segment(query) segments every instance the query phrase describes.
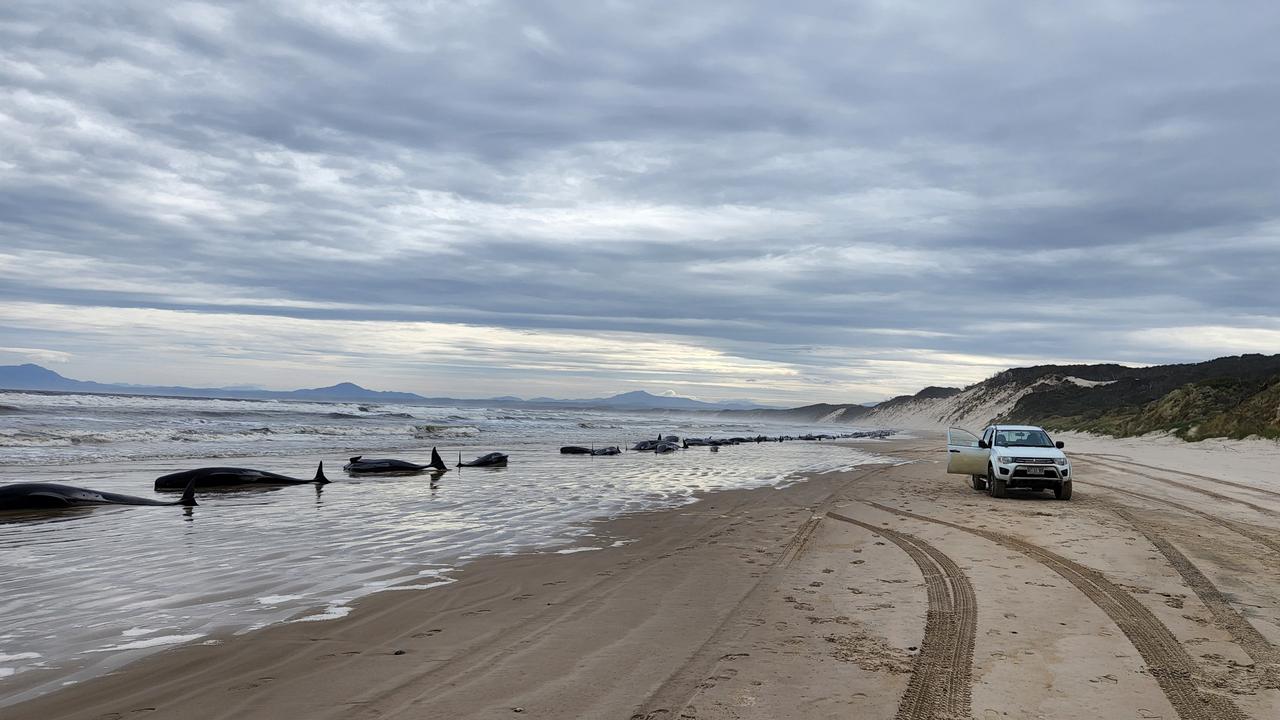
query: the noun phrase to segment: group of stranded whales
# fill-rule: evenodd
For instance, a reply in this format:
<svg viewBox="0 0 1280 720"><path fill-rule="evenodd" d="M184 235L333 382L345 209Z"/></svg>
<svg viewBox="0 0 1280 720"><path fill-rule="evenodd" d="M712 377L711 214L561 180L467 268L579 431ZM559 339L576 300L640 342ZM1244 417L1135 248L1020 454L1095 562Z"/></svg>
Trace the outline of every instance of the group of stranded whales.
<svg viewBox="0 0 1280 720"><path fill-rule="evenodd" d="M680 438L674 435L660 435L654 440L641 441L632 446L631 450L661 454L689 448L705 446L714 451L723 446L751 443L783 442L799 440L810 441L845 439L881 439L891 435L896 431L890 430L875 430L846 433L837 435L825 434L808 434L800 436L772 436L760 435L745 437L715 438ZM565 453L568 448L562 448L561 452Z"/></svg>
<svg viewBox="0 0 1280 720"><path fill-rule="evenodd" d="M203 467L168 474L155 479L154 489L160 492L182 490L182 496L176 501L153 499L56 483L13 483L0 485L0 511L41 511L113 505L122 506L197 506L194 495L197 488L205 490L253 487L273 487L308 484L322 486L331 482L325 475L321 460L312 479L305 479L257 469L232 467ZM442 460L437 449L433 448L430 464L420 465L399 459L365 459L361 456L352 457L344 469L350 475L404 475L430 471L433 476L432 482L449 469ZM506 467L508 455L494 452L464 463L459 456L459 467Z"/></svg>
<svg viewBox="0 0 1280 720"><path fill-rule="evenodd" d="M172 473L155 479L155 491L183 491L179 500L167 501L54 483L13 483L0 485L0 511L35 511L102 506L196 506L194 490L245 487L267 487L312 484L322 486L331 482L325 475L321 460L312 479L298 478L256 469L229 467L204 467ZM681 438L674 435L659 435L657 439L637 442L631 450L661 454L703 445L715 453L722 446L748 443L781 442L796 440L816 441L852 438L882 438L892 434L893 430L875 430L832 435L828 434L768 437L763 435L717 439L707 438ZM404 475L430 472L433 482L449 470L436 448L432 448L430 463L422 465L399 459L367 459L362 456L351 457L343 470L353 476L376 475ZM508 463L508 455L492 451L465 463L459 454L457 467L505 468ZM559 453L566 455L610 456L622 454L618 446L598 448L582 446L563 446Z"/></svg>

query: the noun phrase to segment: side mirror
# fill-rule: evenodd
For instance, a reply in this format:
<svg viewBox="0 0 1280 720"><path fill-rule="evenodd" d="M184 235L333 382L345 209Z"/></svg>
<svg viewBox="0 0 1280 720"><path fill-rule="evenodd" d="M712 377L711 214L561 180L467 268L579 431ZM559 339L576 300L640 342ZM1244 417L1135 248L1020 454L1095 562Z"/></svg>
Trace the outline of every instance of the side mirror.
<svg viewBox="0 0 1280 720"><path fill-rule="evenodd" d="M979 439L978 444L979 449L989 449L990 445L984 440Z"/></svg>
<svg viewBox="0 0 1280 720"><path fill-rule="evenodd" d="M1062 449L1066 446L1065 445L1063 441L1058 441L1054 443L1057 449Z"/></svg>

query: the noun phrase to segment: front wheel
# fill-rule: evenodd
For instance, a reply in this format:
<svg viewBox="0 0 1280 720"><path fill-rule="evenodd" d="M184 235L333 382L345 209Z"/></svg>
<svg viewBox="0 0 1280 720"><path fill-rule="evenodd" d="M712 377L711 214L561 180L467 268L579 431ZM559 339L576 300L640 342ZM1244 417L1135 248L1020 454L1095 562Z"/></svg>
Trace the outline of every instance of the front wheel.
<svg viewBox="0 0 1280 720"><path fill-rule="evenodd" d="M975 474L971 476L971 483L974 490L981 491L985 490L987 486L985 476Z"/></svg>
<svg viewBox="0 0 1280 720"><path fill-rule="evenodd" d="M1006 481L997 475L993 468L989 465L988 470L987 484L990 490L990 495L995 498L1004 498L1006 495Z"/></svg>
<svg viewBox="0 0 1280 720"><path fill-rule="evenodd" d="M1069 500L1072 495L1072 480L1061 481L1054 489L1055 497L1058 500Z"/></svg>

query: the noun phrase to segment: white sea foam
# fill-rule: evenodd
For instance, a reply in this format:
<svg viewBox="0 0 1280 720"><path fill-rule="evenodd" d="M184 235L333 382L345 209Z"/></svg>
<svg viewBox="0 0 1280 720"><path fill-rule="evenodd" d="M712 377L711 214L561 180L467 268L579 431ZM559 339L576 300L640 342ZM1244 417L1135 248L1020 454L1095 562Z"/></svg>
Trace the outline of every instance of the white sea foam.
<svg viewBox="0 0 1280 720"><path fill-rule="evenodd" d="M294 619L289 622L313 622L331 620L341 618L346 616L352 611L352 607L341 605L331 605L323 611L319 613Z"/></svg>
<svg viewBox="0 0 1280 720"><path fill-rule="evenodd" d="M87 652L100 653L139 650L190 642L205 636L203 634L185 634L181 635L164 635L131 642L88 650Z"/></svg>
<svg viewBox="0 0 1280 720"><path fill-rule="evenodd" d="M268 605L273 606L282 604L290 601L303 599L303 595L272 595L258 598L257 602L262 605Z"/></svg>

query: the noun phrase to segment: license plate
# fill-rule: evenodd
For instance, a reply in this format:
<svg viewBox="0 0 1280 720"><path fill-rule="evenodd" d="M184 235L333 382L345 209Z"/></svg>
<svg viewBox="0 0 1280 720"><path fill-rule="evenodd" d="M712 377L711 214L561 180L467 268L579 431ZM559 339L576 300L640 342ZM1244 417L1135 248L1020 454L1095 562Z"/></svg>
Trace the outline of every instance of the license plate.
<svg viewBox="0 0 1280 720"><path fill-rule="evenodd" d="M1045 473L1045 469L1040 467L1032 467L1027 469L1027 473L1030 475L1039 475L1043 476Z"/></svg>

